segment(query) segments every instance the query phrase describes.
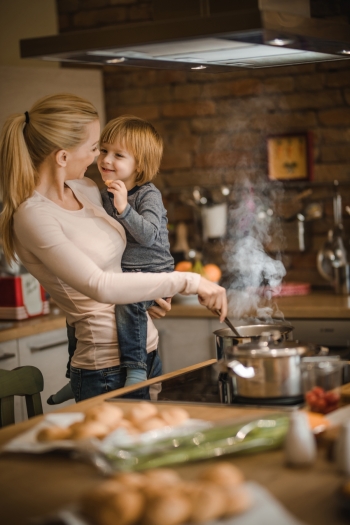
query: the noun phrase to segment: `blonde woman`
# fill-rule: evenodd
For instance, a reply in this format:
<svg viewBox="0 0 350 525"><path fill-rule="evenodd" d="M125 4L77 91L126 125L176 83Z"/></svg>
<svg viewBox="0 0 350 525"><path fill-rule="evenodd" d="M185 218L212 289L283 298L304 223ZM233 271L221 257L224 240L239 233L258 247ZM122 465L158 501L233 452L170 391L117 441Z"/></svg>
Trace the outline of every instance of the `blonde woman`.
<svg viewBox="0 0 350 525"><path fill-rule="evenodd" d="M89 102L71 94L61 94L42 98L29 111L9 117L5 123L0 141L0 175L3 204L1 222L4 250L8 261L14 260L17 255L28 271L36 277L66 315L68 324L75 328L77 347L71 364L77 371L72 388L77 401L121 387L125 382L125 372L120 367L114 305L131 303L171 296L177 293L198 294L199 302L211 309L220 309L222 321L227 312L226 294L224 289L193 273L122 273L121 260L126 243L124 228L104 211L102 206L100 193L96 185L83 175L98 153L100 127L96 110ZM156 351L158 338L156 329L149 318L147 337L147 352Z"/></svg>

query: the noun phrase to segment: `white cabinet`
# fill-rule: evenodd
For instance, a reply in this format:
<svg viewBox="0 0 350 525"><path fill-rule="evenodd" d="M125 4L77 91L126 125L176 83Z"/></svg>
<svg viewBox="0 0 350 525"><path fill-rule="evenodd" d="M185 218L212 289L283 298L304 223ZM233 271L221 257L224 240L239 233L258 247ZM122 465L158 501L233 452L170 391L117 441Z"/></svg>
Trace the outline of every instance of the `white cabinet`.
<svg viewBox="0 0 350 525"><path fill-rule="evenodd" d="M58 407L47 405L46 400L50 395L55 393L69 381L65 376L68 357L68 346L66 329L64 328L19 339L18 341L20 366L31 365L40 369L44 378L44 390L41 394L43 409L44 413L52 411ZM60 408L73 404L75 400L71 400L59 405Z"/></svg>
<svg viewBox="0 0 350 525"><path fill-rule="evenodd" d="M7 370L12 370L20 366L19 361L18 340L13 340L9 341L0 343L0 369ZM20 397L15 397L15 402L14 406L15 414L15 422L19 422L23 420L23 405L22 401Z"/></svg>
<svg viewBox="0 0 350 525"><path fill-rule="evenodd" d="M159 351L163 366L163 372L166 373L173 371L210 359L216 358L215 343L215 338L212 333L216 329L223 326L217 321L205 318L198 319L198 318L168 318L154 321L159 333Z"/></svg>

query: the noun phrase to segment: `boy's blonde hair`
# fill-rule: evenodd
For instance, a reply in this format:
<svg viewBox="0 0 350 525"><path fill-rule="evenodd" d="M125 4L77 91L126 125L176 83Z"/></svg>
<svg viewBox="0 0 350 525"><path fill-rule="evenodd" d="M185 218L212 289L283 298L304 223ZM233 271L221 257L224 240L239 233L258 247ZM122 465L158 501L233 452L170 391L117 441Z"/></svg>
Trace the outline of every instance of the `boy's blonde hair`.
<svg viewBox="0 0 350 525"><path fill-rule="evenodd" d="M135 158L138 173L135 182L140 185L152 180L158 173L162 157L163 149L163 142L161 137L152 124L140 118L130 115L124 115L109 121L101 133L100 144L111 144L118 138L121 143Z"/></svg>
<svg viewBox="0 0 350 525"><path fill-rule="evenodd" d="M3 199L3 210L0 217L4 251L6 258L9 262L15 259L13 232L13 215L22 202L31 196L38 182L38 169L42 162L54 151L64 149L72 149L85 141L87 136L86 125L98 119L98 114L94 106L86 100L71 94L58 94L44 97L35 103L29 112L15 114L7 118L0 137L0 189Z"/></svg>

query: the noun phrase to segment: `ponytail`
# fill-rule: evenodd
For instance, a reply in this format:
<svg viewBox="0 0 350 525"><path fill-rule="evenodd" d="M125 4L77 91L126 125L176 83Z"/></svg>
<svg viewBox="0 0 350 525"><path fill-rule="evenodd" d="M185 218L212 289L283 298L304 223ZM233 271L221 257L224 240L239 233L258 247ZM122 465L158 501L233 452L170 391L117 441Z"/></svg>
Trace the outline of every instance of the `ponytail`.
<svg viewBox="0 0 350 525"><path fill-rule="evenodd" d="M48 96L41 99L27 112L10 116L5 122L0 139L0 193L2 194L3 208L0 218L0 223L4 253L6 258L9 263L16 258L14 245L13 226L13 216L19 205L31 196L38 182L38 168L48 155L57 150L74 148L86 139L86 125L98 118L98 113L92 104L78 96L66 94Z"/></svg>

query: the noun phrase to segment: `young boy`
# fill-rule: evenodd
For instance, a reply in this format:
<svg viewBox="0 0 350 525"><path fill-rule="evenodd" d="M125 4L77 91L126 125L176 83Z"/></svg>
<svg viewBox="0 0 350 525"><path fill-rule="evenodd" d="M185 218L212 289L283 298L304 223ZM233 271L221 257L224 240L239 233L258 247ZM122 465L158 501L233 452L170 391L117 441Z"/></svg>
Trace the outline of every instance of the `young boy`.
<svg viewBox="0 0 350 525"><path fill-rule="evenodd" d="M170 272L174 270L174 261L170 253L170 246L168 238L166 211L163 204L161 194L151 181L158 173L163 151L162 139L151 124L135 116L121 116L109 122L102 132L100 142L100 154L97 162L100 173L109 190L102 191L103 205L108 214L119 222L125 228L127 243L122 260L122 272ZM126 368L126 378L125 387L147 379L147 309L154 304L154 300L125 305L116 305L115 309L121 361L121 367ZM57 404L69 399L69 385L47 400L49 404ZM74 330L68 326L69 349L70 357L75 347ZM150 398L146 390L140 395L145 398Z"/></svg>

